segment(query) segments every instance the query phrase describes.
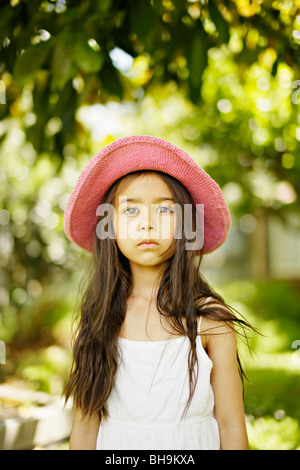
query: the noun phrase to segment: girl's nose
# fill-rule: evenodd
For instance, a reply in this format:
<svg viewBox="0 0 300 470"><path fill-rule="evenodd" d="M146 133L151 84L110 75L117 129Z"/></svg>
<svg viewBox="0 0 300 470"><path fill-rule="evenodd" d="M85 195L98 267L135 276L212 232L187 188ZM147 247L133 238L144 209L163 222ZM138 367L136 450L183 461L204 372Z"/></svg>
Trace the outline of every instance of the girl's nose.
<svg viewBox="0 0 300 470"><path fill-rule="evenodd" d="M155 224L153 214L151 214L151 210L149 210L146 207L144 211L141 211L140 218L140 222L139 226L140 230L145 231L154 230L155 228Z"/></svg>
<svg viewBox="0 0 300 470"><path fill-rule="evenodd" d="M145 225L141 225L140 229L142 230L146 230L146 226L148 230L153 230L154 228L154 226L147 224L149 225L143 224Z"/></svg>

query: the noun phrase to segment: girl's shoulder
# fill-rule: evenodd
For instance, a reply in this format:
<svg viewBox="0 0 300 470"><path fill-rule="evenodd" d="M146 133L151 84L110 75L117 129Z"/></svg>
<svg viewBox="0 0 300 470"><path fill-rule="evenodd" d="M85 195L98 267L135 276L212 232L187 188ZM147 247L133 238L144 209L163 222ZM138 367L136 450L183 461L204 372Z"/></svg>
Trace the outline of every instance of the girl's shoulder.
<svg viewBox="0 0 300 470"><path fill-rule="evenodd" d="M201 310L206 306L211 308L216 307L223 310L224 314L228 314L229 317L233 316L230 311L227 307L217 300L211 297L205 299L201 299L201 303L199 306L198 322L200 322L200 330L202 338L202 343L207 349L208 343L211 339L216 337L221 338L224 334L235 333L235 329L233 323L230 321L226 320L220 316L220 318L211 317L208 313L202 315Z"/></svg>

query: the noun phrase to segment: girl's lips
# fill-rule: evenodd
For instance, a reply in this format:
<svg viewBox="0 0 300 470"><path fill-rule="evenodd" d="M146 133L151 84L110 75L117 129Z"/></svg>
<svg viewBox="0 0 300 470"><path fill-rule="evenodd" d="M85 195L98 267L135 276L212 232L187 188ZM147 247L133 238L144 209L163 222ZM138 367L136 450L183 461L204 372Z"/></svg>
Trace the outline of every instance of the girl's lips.
<svg viewBox="0 0 300 470"><path fill-rule="evenodd" d="M153 248L158 246L158 244L153 242L149 243L144 242L138 245L139 246L145 248Z"/></svg>

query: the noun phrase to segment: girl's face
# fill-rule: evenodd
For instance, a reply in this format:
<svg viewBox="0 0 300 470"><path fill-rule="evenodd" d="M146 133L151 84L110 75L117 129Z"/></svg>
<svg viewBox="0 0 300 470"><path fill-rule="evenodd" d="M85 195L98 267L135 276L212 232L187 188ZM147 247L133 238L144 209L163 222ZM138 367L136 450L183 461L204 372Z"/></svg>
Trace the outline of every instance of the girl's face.
<svg viewBox="0 0 300 470"><path fill-rule="evenodd" d="M138 176L123 189L118 189L115 200L114 227L117 245L125 257L132 263L144 266L157 266L163 263L173 255L175 247L168 256L162 255L170 246L174 238L176 218L174 205L175 203L173 196L168 186L158 175L150 174L144 174ZM141 244L145 240L152 240L155 244Z"/></svg>

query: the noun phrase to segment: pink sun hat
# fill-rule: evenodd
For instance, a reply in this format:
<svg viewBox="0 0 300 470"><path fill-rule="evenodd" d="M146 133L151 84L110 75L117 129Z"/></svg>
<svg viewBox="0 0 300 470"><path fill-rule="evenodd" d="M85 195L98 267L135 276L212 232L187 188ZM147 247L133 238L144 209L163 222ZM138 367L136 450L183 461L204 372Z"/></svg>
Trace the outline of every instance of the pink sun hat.
<svg viewBox="0 0 300 470"><path fill-rule="evenodd" d="M93 251L93 246L96 229L99 218L96 214L97 209L111 185L119 178L137 170L156 170L169 174L181 182L189 192L194 204L204 204L204 238L203 253L209 253L215 250L224 243L227 237L231 223L230 213L226 204L219 186L187 153L168 142L152 136L138 135L120 139L105 147L91 159L82 172L70 196L64 215L64 227L67 237L73 242L87 251Z"/></svg>

